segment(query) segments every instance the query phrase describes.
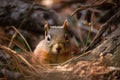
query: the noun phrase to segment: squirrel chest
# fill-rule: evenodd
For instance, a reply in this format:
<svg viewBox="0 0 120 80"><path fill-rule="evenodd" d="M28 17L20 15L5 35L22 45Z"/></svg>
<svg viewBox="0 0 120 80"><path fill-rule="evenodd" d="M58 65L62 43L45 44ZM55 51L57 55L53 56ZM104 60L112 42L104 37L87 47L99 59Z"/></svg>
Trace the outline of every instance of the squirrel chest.
<svg viewBox="0 0 120 80"><path fill-rule="evenodd" d="M34 57L33 61L34 63L37 62L43 64L56 64L64 62L69 59L71 58L71 47L68 36L67 30L67 26L66 21L63 26L49 26L47 23L45 26L45 39L40 42L35 49L33 55L33 59Z"/></svg>

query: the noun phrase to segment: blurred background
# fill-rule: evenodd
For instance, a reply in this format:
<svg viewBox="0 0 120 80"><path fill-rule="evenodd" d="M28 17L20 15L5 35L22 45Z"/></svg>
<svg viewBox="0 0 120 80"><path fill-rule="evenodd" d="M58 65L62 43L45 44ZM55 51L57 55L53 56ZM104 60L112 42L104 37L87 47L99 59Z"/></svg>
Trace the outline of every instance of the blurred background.
<svg viewBox="0 0 120 80"><path fill-rule="evenodd" d="M62 25L65 20L67 19L69 24L69 29L68 29L70 37L70 40L73 48L73 52L77 54L78 53L80 53L81 49L83 49L87 47L100 28L100 26L106 22L109 18L117 12L120 4L119 0L10 0L12 1L6 0L0 0L0 43L4 45L9 46L10 48L19 52L29 51L30 47L32 52L40 40L44 39L44 25L47 20L51 26L53 25L58 26ZM115 27L119 22L119 20L117 20L111 28L112 28L113 31ZM21 35L25 38L29 45L29 48L28 46L20 35ZM109 30L104 33L104 36L108 34L109 32ZM76 10L80 8L82 9L77 11ZM18 32L16 32L17 29Z"/></svg>

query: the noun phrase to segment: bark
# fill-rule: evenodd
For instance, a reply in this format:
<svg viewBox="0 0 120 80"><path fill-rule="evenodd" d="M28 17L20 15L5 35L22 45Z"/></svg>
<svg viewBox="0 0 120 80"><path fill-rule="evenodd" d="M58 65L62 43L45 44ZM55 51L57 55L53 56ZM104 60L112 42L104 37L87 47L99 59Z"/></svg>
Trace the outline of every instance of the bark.
<svg viewBox="0 0 120 80"><path fill-rule="evenodd" d="M32 31L38 33L36 32L41 33L43 33L43 29L44 31L43 27L46 20L52 25L58 25L58 23L60 23L58 19L59 18L55 11L51 10L48 9L43 6L42 6L39 4L33 2L29 0L0 0L0 25L6 26L11 25L9 26L14 26L18 28L18 27L26 30Z"/></svg>
<svg viewBox="0 0 120 80"><path fill-rule="evenodd" d="M106 57L108 56L109 58L108 57L108 62L106 63L107 65L116 66L120 67L120 58L119 60L120 56L120 24L119 27L113 32L108 36L104 38L104 41L98 46L93 50L92 51L91 53L96 55L100 55L101 54Z"/></svg>
<svg viewBox="0 0 120 80"><path fill-rule="evenodd" d="M100 57L103 56L103 61L102 62L105 66L109 66L120 67L120 58L119 60L120 56L120 26L119 24L118 28L109 35L108 36L103 38L101 42L100 41L98 47L96 44L97 47L92 50L85 53L81 56L81 55L75 58L74 57L71 61L67 62L72 64L75 63L76 63L80 61L92 61L99 60Z"/></svg>

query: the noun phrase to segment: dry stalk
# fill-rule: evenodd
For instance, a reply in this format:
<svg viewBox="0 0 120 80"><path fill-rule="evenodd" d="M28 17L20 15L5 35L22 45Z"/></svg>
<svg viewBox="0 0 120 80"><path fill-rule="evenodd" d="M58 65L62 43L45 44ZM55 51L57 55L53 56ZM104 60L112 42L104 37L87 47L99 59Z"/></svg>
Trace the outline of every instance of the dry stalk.
<svg viewBox="0 0 120 80"><path fill-rule="evenodd" d="M19 34L26 44L28 48L30 51L30 53L32 53L32 49L30 47L28 43L22 34L13 26L11 27Z"/></svg>
<svg viewBox="0 0 120 80"><path fill-rule="evenodd" d="M12 50L8 47L1 45L0 44L0 48L5 50L9 52L10 56L11 55L15 57L13 58L16 62L19 67L18 63L17 58L18 60L17 56L18 57L27 64L29 68L35 71L37 70L26 60L26 59L16 52Z"/></svg>

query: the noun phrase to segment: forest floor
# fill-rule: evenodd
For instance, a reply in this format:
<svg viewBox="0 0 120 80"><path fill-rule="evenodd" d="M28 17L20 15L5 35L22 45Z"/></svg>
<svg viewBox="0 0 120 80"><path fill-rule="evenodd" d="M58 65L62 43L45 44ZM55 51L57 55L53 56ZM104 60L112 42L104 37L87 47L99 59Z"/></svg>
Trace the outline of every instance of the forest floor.
<svg viewBox="0 0 120 80"><path fill-rule="evenodd" d="M24 0L13 0L9 2L8 0L0 1L0 58L0 80L120 80L120 27L119 22L120 24L120 1L114 0L78 0L64 0L66 1L60 0L32 0L28 1ZM40 40L44 39L44 30L43 26L47 20L50 25L61 25L67 19L70 27L68 31L70 36L70 40L72 45L73 50L72 52L74 57L65 62L61 64L52 64L47 65L41 64L35 65L31 63L31 59L33 51Z"/></svg>

